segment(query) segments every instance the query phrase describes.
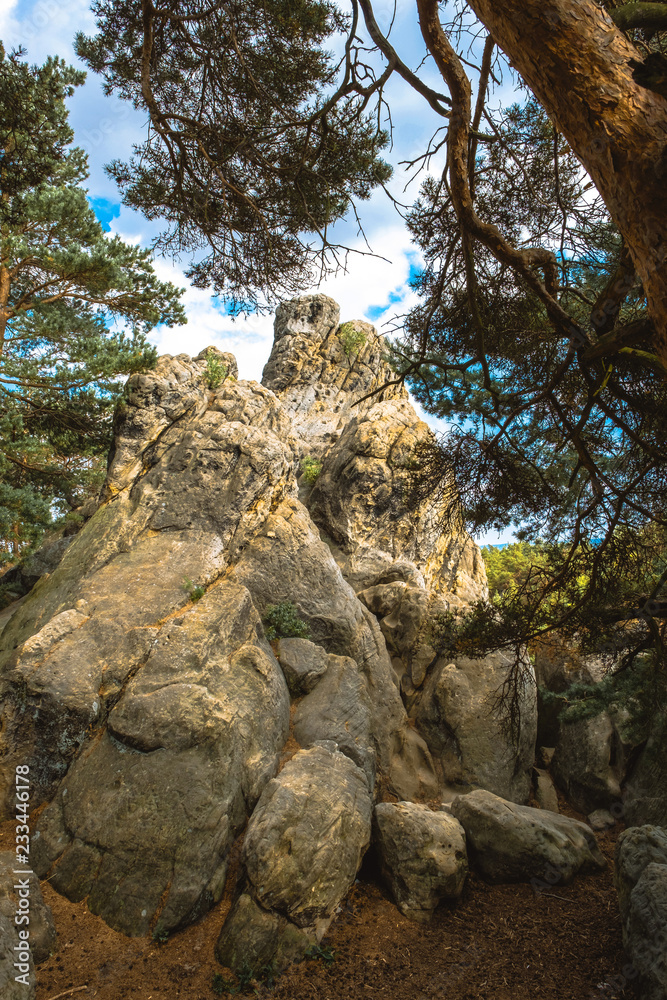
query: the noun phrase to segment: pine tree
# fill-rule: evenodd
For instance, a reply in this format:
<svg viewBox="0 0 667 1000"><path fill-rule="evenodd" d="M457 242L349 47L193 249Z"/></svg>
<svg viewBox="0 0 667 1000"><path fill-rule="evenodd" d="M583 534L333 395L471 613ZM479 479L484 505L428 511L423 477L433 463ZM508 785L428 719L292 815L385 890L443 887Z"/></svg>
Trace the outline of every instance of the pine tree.
<svg viewBox="0 0 667 1000"><path fill-rule="evenodd" d="M18 52L7 56L0 45L0 543L6 555L15 557L37 538L55 516L79 505L99 482L102 461L109 446L112 412L126 375L150 367L157 355L146 336L155 325L186 322L179 291L171 284L158 281L151 264L150 253L105 234L81 186L88 173L84 151L73 147L65 100L84 80L85 74L52 57L42 66L29 66Z"/></svg>

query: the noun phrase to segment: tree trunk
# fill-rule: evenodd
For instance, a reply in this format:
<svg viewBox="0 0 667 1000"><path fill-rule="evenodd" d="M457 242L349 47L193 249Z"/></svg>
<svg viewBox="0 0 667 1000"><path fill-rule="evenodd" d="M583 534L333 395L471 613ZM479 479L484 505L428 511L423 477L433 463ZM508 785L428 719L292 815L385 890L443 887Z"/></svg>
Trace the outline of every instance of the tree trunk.
<svg viewBox="0 0 667 1000"><path fill-rule="evenodd" d="M516 68L568 142L598 188L629 249L647 296L649 310L656 328L655 352L667 363L667 99L637 84L632 77L631 59L641 60L641 55L592 0L468 0L471 7Z"/></svg>

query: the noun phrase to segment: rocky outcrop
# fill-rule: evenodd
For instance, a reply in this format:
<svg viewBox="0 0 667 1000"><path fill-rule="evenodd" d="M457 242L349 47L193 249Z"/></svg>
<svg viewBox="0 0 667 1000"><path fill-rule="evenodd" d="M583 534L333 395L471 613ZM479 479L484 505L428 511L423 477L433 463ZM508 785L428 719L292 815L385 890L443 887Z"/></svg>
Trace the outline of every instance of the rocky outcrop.
<svg viewBox="0 0 667 1000"><path fill-rule="evenodd" d="M435 812L420 804L404 803L381 803L376 806L374 819L375 841L383 873L398 907L403 914L411 919L423 922L429 921L435 908L441 900L455 900L460 897L468 872L465 835L463 828L454 817L444 812Z"/></svg>
<svg viewBox="0 0 667 1000"><path fill-rule="evenodd" d="M340 309L335 301L324 295L318 294L282 303L276 310L272 351L263 372L262 383L276 394L290 418L300 456L309 455L318 459L335 443L352 417L362 413L380 399L408 398L403 386L387 385L396 377L384 359L385 349L384 341L370 324L358 320L340 325ZM378 391L379 395L361 401L364 395Z"/></svg>
<svg viewBox="0 0 667 1000"><path fill-rule="evenodd" d="M465 829L470 862L491 882L516 882L536 880L537 886L570 882L577 872L595 871L604 868L606 863L598 848L593 832L585 824L561 815L508 802L486 791L480 790L453 799L451 811Z"/></svg>
<svg viewBox="0 0 667 1000"><path fill-rule="evenodd" d="M480 552L468 537L440 534L436 507L408 510L403 500L409 450L428 433L398 386L389 386L382 342L368 324L338 324L337 306L321 295L286 304L277 311L275 346L262 385L239 380L232 357L210 348L195 358L165 356L151 372L131 377L115 419L115 439L99 507L12 616L0 639L0 798L5 814L11 812L13 764L30 765L32 809L44 804L32 842L34 870L72 900L87 898L89 907L125 934L166 933L195 919L221 897L227 876L230 847L245 826L244 887L224 927L217 954L233 965L241 952L285 962L322 934L357 870L368 841L373 799L437 800L447 793L446 782L489 787L525 798L535 715L526 692L521 748L512 748L489 713L492 691L503 681L504 659L438 661L428 626L437 610L459 609L486 590ZM286 604L302 623L298 638L283 634L269 643L263 624L270 605ZM438 876L426 865L429 893L414 905L427 910L434 893L453 891L444 868ZM313 489L298 478L305 455L319 457L323 470ZM486 751L492 742L499 763L493 765Z"/></svg>
<svg viewBox="0 0 667 1000"><path fill-rule="evenodd" d="M638 828L630 828L622 833L617 843L615 877L622 923L624 945L640 978L642 996L649 1000L663 1000L667 995L667 831L659 827L648 825Z"/></svg>

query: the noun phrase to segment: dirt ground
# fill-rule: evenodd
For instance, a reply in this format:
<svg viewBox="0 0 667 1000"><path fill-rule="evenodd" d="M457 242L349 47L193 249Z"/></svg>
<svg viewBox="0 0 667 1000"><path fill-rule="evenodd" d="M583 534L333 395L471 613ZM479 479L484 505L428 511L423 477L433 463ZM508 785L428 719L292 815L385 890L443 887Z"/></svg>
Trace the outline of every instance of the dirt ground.
<svg viewBox="0 0 667 1000"><path fill-rule="evenodd" d="M389 1000L613 1000L634 996L622 973L628 962L623 953L619 917L613 885L613 850L621 826L597 838L609 864L603 873L577 878L570 886L552 885L537 894L529 884L490 886L472 873L458 905L439 907L429 925L416 924L401 916L381 884L372 855L368 855L355 885L322 945L325 954L292 967L271 985L254 981L243 992L279 1000ZM219 978L235 985L235 979L215 962L213 949L235 888L231 884L220 904L199 922L174 935L162 945L149 938L129 939L114 931L89 912L85 903L70 903L44 882L41 889L54 914L59 944L57 953L37 968L37 1000L72 997L76 1000L215 1000L216 995L228 995ZM0 826L0 850L13 847L13 823Z"/></svg>

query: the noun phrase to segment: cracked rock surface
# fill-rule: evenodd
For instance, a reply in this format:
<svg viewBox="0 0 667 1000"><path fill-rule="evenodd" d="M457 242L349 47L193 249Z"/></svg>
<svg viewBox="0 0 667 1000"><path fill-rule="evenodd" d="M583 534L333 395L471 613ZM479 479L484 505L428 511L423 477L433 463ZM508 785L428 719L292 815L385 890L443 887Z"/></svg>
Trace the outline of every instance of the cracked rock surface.
<svg viewBox="0 0 667 1000"><path fill-rule="evenodd" d="M220 899L228 875L230 845L247 825L243 855L244 886L224 927L217 953L235 963L243 947L265 960L288 961L321 935L354 878L369 841L373 802L391 798L406 802L439 800L452 776L424 702L439 676L438 659L427 638L432 609L460 608L487 591L480 551L471 539L440 534L436 509L406 510L403 472L412 447L427 433L383 359L384 344L368 323L339 324L338 306L324 296L308 296L278 308L276 338L262 385L238 379L234 359L212 347L195 358L163 356L153 371L131 377L115 417L113 446L99 506L9 619L0 640L0 810L12 814L14 765L30 765L31 809L44 804L31 845L34 869L69 899L82 900L113 927L129 935L164 934L195 919ZM262 625L268 606L288 601L308 629L308 639L285 636L270 644ZM496 789L498 782L475 758L477 743L462 738L466 780ZM299 463L309 455L323 462L318 482L305 485ZM227 373L220 386L210 388L206 359L212 350ZM482 720L487 690L481 681L464 718ZM513 796L523 796L523 759L512 764ZM524 743L531 740L531 705L526 702ZM497 679L497 668L484 660L478 670ZM449 726L457 705L445 709L437 708Z"/></svg>

